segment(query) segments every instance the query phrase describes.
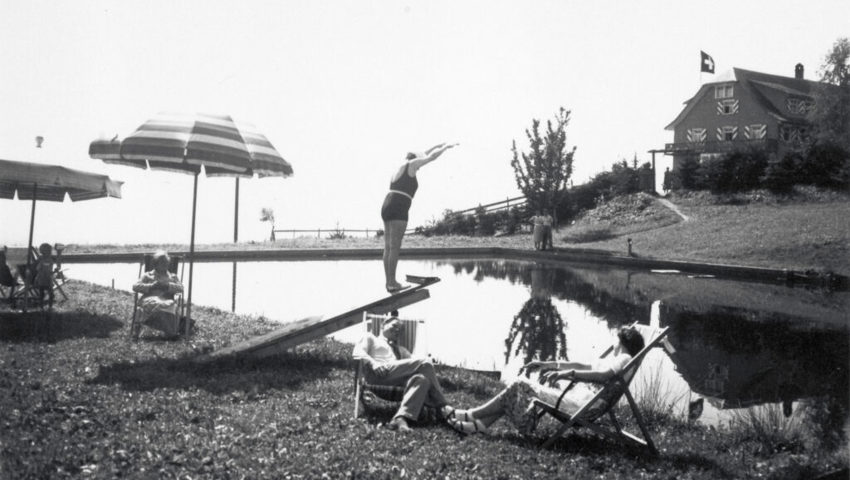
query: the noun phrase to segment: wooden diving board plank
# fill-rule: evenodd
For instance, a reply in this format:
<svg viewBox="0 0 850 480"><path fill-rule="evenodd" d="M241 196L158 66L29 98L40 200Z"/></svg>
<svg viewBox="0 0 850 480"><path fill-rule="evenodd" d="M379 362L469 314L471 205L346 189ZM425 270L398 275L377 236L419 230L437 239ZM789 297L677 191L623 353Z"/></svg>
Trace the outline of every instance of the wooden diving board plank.
<svg viewBox="0 0 850 480"><path fill-rule="evenodd" d="M407 280L417 284L413 287L327 319L320 317L310 317L287 324L278 329L263 335L196 357L194 361L203 363L230 356L246 356L254 358L260 358L278 354L298 345L343 329L361 322L363 313L385 314L429 298L430 294L426 287L441 280L436 277L415 277L419 281Z"/></svg>

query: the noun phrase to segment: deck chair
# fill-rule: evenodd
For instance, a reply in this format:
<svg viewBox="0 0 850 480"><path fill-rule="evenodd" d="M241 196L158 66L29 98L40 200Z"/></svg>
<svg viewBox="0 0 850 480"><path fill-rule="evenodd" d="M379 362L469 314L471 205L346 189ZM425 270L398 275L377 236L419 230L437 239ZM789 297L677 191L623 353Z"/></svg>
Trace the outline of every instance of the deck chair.
<svg viewBox="0 0 850 480"><path fill-rule="evenodd" d="M35 266L42 256L37 248L33 247L7 250L7 260L14 260L14 264L18 273L19 282L9 300L20 305L25 311L30 304L43 308L45 307L45 299L41 297L34 283L36 275ZM61 251L65 247L57 243L60 248L52 247L57 253L53 258L54 266L52 283L54 292L58 290L64 299L67 300L67 296L62 288L65 281L64 273L61 269ZM48 303L47 307L52 307L52 303ZM55 297L55 293L51 298Z"/></svg>
<svg viewBox="0 0 850 480"><path fill-rule="evenodd" d="M134 299L133 312L130 324L129 337L133 340L138 340L141 331L141 327L144 319L142 318L143 312L140 307L141 296L138 292L134 292ZM179 293L175 295L175 300L177 304L176 314L180 322L179 326L177 330L178 335L188 333L188 328L184 322L183 309L183 294ZM181 268L182 262L182 257L173 255L170 255L170 263L168 269L170 273L179 275L182 283L183 272ZM153 270L153 254L145 254L142 261L139 266L139 270L137 278L141 278L142 274Z"/></svg>
<svg viewBox="0 0 850 480"><path fill-rule="evenodd" d="M405 388L401 386L392 386L368 384L363 374L364 362L358 360L355 367L354 390L354 418L358 418L362 410L378 399L390 402L400 402L403 398ZM417 339L420 327L425 321L409 319L400 319L402 326L402 332L398 344L413 353L417 343ZM376 336L380 335L384 322L389 319L391 315L377 315L364 312L363 317L364 330Z"/></svg>
<svg viewBox="0 0 850 480"><path fill-rule="evenodd" d="M644 337L645 347L624 367L623 371L603 384L601 390L576 412L571 415L558 408L562 400L575 382L570 383L564 390L554 405L539 399L533 401L534 406L541 412L541 416L547 414L562 423L557 432L543 442L543 447L548 448L570 428L584 427L602 435L620 442L648 449L653 455L657 455L657 450L650 436L638 407L629 389L629 385L646 355L651 349L664 344L664 348L671 348L665 340L669 327L653 329L644 326L634 325ZM614 412L617 403L624 395L643 437L642 438L623 430ZM604 425L600 418L608 414L611 426ZM602 355L603 358L613 351L613 347L609 347Z"/></svg>

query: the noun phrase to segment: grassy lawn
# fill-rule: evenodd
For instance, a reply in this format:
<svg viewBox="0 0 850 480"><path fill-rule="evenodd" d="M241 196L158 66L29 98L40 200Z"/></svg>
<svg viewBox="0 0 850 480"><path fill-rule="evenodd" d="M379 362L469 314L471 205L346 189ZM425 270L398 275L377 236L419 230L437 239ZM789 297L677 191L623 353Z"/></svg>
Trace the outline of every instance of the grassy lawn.
<svg viewBox="0 0 850 480"><path fill-rule="evenodd" d="M783 204L757 203L742 205L717 205L695 204L674 199L675 203L690 220L655 229L631 232L627 231L617 238L577 244L583 247L614 251L625 251L624 236L632 237L633 252L640 256L655 258L795 269L830 270L837 273L850 274L850 209L850 200Z"/></svg>
<svg viewBox="0 0 850 480"><path fill-rule="evenodd" d="M686 424L667 415L665 406L641 399L650 416L650 428L662 455L653 459L584 431L569 435L548 451L537 446L552 424L543 424L534 439L521 438L506 423L497 424L492 435L462 437L440 423L426 422L407 435L383 428L393 413L386 405L357 420L352 419L353 368L349 346L330 340L315 341L279 357L257 361L230 361L201 367L187 360L194 354L263 333L274 327L263 318L241 316L202 307L195 308L196 334L188 341L166 341L145 329L139 342L126 341L127 324L133 304L130 294L73 280L66 285L70 300L59 304L49 319L37 313L12 312L0 305L0 449L0 478L485 478L704 478L808 478L849 465L846 445L827 448L810 430L776 429L772 423L718 429ZM487 377L454 369L438 368L450 401L462 407L477 403L497 392L502 386Z"/></svg>

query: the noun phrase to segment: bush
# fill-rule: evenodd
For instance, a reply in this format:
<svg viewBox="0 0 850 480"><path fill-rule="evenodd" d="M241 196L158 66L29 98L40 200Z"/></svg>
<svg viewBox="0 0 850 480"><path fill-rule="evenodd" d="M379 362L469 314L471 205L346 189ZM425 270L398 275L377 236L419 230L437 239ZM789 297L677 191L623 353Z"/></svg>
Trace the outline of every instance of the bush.
<svg viewBox="0 0 850 480"><path fill-rule="evenodd" d="M476 220L475 231L475 235L482 236L492 236L496 230L496 218L499 213L487 213L483 207L478 207L475 214Z"/></svg>
<svg viewBox="0 0 850 480"><path fill-rule="evenodd" d="M799 183L808 184L821 187L837 189L850 187L850 154L837 145L829 143L815 144L808 152L801 166L799 174Z"/></svg>
<svg viewBox="0 0 850 480"><path fill-rule="evenodd" d="M609 226L590 226L588 227L571 227L562 238L563 241L567 243L589 243L591 242L607 240L615 237Z"/></svg>
<svg viewBox="0 0 850 480"><path fill-rule="evenodd" d="M690 190L694 190L699 189L697 171L700 165L697 157L689 156L682 161L675 175L675 182L681 189Z"/></svg>
<svg viewBox="0 0 850 480"><path fill-rule="evenodd" d="M778 161L769 163L766 169L762 182L763 186L774 193L790 193L798 179L798 173L803 158L797 153L789 152Z"/></svg>
<svg viewBox="0 0 850 480"><path fill-rule="evenodd" d="M755 189L759 188L768 163L767 155L762 149L754 149L750 150L739 150L714 158L704 160L697 169L697 186L711 191L715 193L732 193Z"/></svg>

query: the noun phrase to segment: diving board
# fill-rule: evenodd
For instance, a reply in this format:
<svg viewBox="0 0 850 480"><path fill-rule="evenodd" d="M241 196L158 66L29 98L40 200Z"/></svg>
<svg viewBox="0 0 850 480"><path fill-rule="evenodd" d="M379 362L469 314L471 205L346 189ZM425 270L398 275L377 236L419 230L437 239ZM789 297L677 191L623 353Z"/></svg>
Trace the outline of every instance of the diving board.
<svg viewBox="0 0 850 480"><path fill-rule="evenodd" d="M343 329L361 322L364 312L376 314L385 314L429 298L431 293L425 288L440 281L439 277L424 277L407 275L406 280L415 285L402 291L327 319L320 316L302 319L285 325L278 329L268 333L194 358L196 362L204 363L231 356L246 356L254 358L260 358L279 354L298 345Z"/></svg>

